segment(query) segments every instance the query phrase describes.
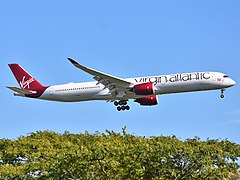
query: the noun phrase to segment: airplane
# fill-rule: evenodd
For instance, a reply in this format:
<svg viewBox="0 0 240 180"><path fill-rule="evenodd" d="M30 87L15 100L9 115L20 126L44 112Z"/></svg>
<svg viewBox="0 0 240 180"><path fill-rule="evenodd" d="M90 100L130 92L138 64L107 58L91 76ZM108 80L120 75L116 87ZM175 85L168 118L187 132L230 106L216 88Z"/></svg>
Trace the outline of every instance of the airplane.
<svg viewBox="0 0 240 180"><path fill-rule="evenodd" d="M87 67L80 64L76 61L70 58L67 59L77 68L93 76L94 82L71 83L59 85L48 86L44 86L26 71L18 64L8 64L20 87L5 86L15 92L14 95L23 97L62 102L75 102L97 100L104 100L108 102L112 102L116 106L118 111L130 110L130 107L127 102L132 99L136 102L143 106L152 106L158 104L158 95L176 93L212 90L221 90L220 98L224 98L224 93L225 89L233 86L237 83L227 75L219 72L203 72L181 73L166 75L131 78L124 79L101 72Z"/></svg>

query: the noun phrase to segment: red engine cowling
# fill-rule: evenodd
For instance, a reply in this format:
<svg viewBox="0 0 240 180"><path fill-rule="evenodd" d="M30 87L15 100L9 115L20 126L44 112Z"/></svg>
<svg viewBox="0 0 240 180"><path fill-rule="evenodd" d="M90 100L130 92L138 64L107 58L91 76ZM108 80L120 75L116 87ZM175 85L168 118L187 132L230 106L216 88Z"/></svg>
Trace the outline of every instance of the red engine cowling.
<svg viewBox="0 0 240 180"><path fill-rule="evenodd" d="M139 98L134 101L140 103L140 105L147 106L157 105L158 104L158 100L156 95L154 96L150 96L142 98Z"/></svg>
<svg viewBox="0 0 240 180"><path fill-rule="evenodd" d="M152 95L154 94L156 90L155 86L151 83L144 83L142 84L138 84L133 87L133 93L134 91L136 95Z"/></svg>

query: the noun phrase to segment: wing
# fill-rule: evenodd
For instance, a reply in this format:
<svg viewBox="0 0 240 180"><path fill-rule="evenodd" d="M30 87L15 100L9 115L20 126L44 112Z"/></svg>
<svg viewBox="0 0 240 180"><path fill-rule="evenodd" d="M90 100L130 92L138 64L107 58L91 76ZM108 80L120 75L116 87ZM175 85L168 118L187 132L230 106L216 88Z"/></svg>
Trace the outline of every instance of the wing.
<svg viewBox="0 0 240 180"><path fill-rule="evenodd" d="M129 90L131 89L133 85L132 83L120 78L97 71L84 66L80 64L74 60L70 58L67 59L76 67L94 76L93 79L94 79L99 82L96 84L102 84L106 87L103 89L109 89L112 95L117 97L118 98L124 98L124 96L132 94L133 93Z"/></svg>

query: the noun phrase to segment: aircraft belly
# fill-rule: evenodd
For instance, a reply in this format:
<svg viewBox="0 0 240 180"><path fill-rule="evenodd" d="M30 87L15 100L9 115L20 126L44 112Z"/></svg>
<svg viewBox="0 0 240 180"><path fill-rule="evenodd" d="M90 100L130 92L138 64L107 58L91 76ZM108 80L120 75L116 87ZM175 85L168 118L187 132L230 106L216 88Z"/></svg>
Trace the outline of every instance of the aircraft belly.
<svg viewBox="0 0 240 180"><path fill-rule="evenodd" d="M91 100L99 100L108 99L111 97L111 93L110 95L105 93L100 93L99 95L99 91L91 91L87 90L89 91L81 91L65 92L57 93L49 91L43 94L40 98L41 99L54 101L67 102L75 102Z"/></svg>

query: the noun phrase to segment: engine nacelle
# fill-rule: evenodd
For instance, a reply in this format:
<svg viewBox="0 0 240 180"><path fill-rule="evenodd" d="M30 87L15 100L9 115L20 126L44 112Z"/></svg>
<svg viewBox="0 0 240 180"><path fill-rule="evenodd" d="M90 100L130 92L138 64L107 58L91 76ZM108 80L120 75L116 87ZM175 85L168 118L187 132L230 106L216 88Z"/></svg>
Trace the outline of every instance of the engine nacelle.
<svg viewBox="0 0 240 180"><path fill-rule="evenodd" d="M138 84L133 87L133 93L134 91L136 95L151 95L155 94L156 90L156 87L151 83L144 83L142 84Z"/></svg>
<svg viewBox="0 0 240 180"><path fill-rule="evenodd" d="M140 105L147 106L157 105L158 103L158 99L156 95L154 96L150 96L142 98L139 98L134 101L140 103Z"/></svg>

